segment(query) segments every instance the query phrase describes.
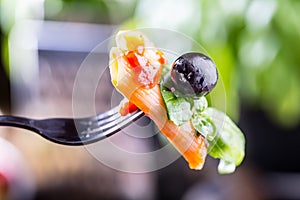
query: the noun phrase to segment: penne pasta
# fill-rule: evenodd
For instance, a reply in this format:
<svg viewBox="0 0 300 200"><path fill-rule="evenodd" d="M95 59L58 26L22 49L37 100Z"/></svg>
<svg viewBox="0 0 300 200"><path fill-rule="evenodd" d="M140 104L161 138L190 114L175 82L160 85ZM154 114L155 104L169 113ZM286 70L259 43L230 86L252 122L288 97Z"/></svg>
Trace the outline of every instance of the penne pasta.
<svg viewBox="0 0 300 200"><path fill-rule="evenodd" d="M157 80L160 76L161 69L164 63L162 52L158 51L148 39L139 32L129 31L130 38L126 37L127 32L120 32L117 36L117 47L113 47L110 52L110 72L112 80L112 83L118 91L124 95L130 102L145 113L148 117L154 121L158 128L168 139L183 156L188 163L190 168L195 169L202 169L207 153L207 148L205 140L200 134L196 134L196 131L190 122L187 122L180 126L178 126L168 119L167 111L160 91L160 87ZM151 44L151 49L144 49L146 55L151 55L147 59L147 67L151 70L145 69L141 69L141 74L144 73L143 75L137 74L135 69L131 67L126 56L129 51L134 51L145 47L146 44ZM143 80L137 79L138 78L143 77Z"/></svg>

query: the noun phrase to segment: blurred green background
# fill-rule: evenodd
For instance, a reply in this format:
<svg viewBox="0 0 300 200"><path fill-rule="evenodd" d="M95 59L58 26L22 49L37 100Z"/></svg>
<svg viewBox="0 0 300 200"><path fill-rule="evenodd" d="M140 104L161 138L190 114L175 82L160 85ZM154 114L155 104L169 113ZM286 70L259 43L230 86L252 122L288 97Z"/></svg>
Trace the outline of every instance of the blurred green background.
<svg viewBox="0 0 300 200"><path fill-rule="evenodd" d="M245 0L225 1L220 0L206 1L189 1L177 3L170 1L163 2L146 0L141 3L138 7L135 16L137 26L150 26L173 29L185 34L194 39L205 48L216 63L224 82L227 98L227 112L233 117L237 119L238 115L240 102L253 106L257 106L262 108L274 122L284 126L294 126L299 123L300 109L300 92L299 88L300 84L299 59L300 26L298 22L299 14L298 10L300 5L300 1L278 1L274 0L260 1L249 1Z"/></svg>
<svg viewBox="0 0 300 200"><path fill-rule="evenodd" d="M23 20L34 20L64 22L111 26L113 31L120 28L161 28L179 32L191 38L206 49L210 57L216 62L226 94L226 108L222 107L223 101L224 90L219 84L210 96L216 100L215 105L226 111L228 115L238 122L246 134L247 142L248 157L251 161L247 165L253 173L257 168L278 171L275 164L286 165L280 169L285 172L290 170L294 172L300 172L300 163L297 155L298 149L300 118L300 24L300 1L292 0L183 0L70 0L0 0L1 57L0 80L0 109L6 113L11 113L14 109L12 97L14 92L11 88L11 55L12 31L16 25ZM197 46L190 49L197 50ZM300 198L298 193L295 199Z"/></svg>

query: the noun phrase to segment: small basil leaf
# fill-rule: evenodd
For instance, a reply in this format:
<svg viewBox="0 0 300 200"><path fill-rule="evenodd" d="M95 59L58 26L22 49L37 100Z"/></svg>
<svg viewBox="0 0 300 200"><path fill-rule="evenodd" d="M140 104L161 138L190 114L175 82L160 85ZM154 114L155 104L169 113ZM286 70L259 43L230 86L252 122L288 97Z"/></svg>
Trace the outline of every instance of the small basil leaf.
<svg viewBox="0 0 300 200"><path fill-rule="evenodd" d="M240 165L244 158L245 152L245 140L244 136L241 131L229 117L224 113L213 108L209 107L202 112L193 115L192 121L195 128L198 131L205 137L207 138L208 144L208 152L210 156L220 159L220 162L218 168L219 173L231 173L235 171L236 166Z"/></svg>
<svg viewBox="0 0 300 200"><path fill-rule="evenodd" d="M175 124L179 126L186 122L190 120L192 115L191 106L191 104L184 98L176 97L169 89L165 87L161 84L160 87L162 96L167 109L169 120L173 121Z"/></svg>
<svg viewBox="0 0 300 200"><path fill-rule="evenodd" d="M208 103L205 97L203 95L202 97L195 99L194 100L194 105L193 105L195 110L197 113L202 112L208 107Z"/></svg>
<svg viewBox="0 0 300 200"><path fill-rule="evenodd" d="M192 117L192 123L195 129L203 136L209 141L212 141L216 136L216 128L214 124L210 118L201 114L194 113Z"/></svg>

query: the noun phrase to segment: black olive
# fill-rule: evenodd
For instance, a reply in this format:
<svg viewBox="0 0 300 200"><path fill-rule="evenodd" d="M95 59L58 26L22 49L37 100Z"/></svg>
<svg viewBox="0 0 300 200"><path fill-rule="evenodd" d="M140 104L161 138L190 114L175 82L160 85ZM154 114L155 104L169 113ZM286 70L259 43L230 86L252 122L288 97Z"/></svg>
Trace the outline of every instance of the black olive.
<svg viewBox="0 0 300 200"><path fill-rule="evenodd" d="M215 86L217 82L218 78L218 72L215 63L207 56L203 54L199 53L191 52L193 53L187 53L177 58L173 64L171 72L171 78L174 84L174 89L183 94L189 96L203 96L209 93Z"/></svg>

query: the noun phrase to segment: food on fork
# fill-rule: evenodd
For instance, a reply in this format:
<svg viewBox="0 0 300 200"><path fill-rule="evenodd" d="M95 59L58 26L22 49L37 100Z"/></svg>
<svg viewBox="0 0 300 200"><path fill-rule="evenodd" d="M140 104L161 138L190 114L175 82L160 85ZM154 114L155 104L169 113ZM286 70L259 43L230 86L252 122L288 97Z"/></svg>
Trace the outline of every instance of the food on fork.
<svg viewBox="0 0 300 200"><path fill-rule="evenodd" d="M212 60L207 56L203 54L195 52L187 53L177 58L171 66L168 64L163 52L154 46L154 45L143 33L138 31L120 31L116 36L116 47L113 47L110 52L110 71L112 83L115 87L125 98L120 107L120 114L125 115L137 109L142 110L148 117L154 121L161 133L165 135L168 139L187 161L191 169L202 169L207 155L220 159L218 170L221 173L231 173L235 171L236 166L240 165L243 160L245 153L245 140L241 131L226 114L209 106L205 97L217 84L218 76L217 68Z"/></svg>

